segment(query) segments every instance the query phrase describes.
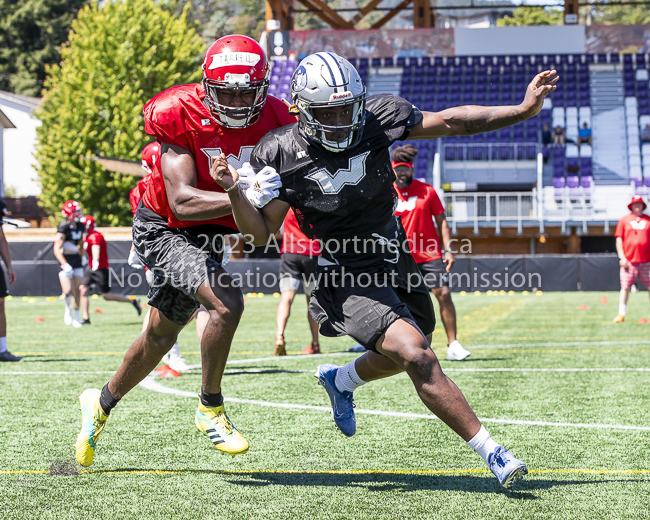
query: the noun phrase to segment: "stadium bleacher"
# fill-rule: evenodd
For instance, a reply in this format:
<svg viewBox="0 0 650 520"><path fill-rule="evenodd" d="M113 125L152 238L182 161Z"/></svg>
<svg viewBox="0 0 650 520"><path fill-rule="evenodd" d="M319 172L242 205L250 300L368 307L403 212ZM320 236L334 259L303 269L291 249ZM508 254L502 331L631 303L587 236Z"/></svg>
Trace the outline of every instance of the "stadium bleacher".
<svg viewBox="0 0 650 520"><path fill-rule="evenodd" d="M425 178L434 156L444 146L444 161L497 161L534 160L540 149L545 159L552 162L552 184L558 191L567 188L587 195L594 183L592 158L593 150L587 143L577 147L579 129L585 123L592 129L592 106L590 90L590 65L623 65L627 150L629 180L642 190L650 187L650 143L640 143L640 130L650 123L650 95L646 54L611 54L557 55L467 56L407 58L363 58L350 60L367 84L371 69L392 68L400 75L399 91L393 92L409 100L424 110L439 111L449 107L467 104L492 105L520 103L529 80L541 70L556 68L562 80L538 116L505 129L473 136L450 137L440 140L417 143L419 151L415 177ZM270 93L288 101L290 79L297 60L278 60L272 74ZM541 132L544 124L565 129L568 145L563 148L541 148Z"/></svg>

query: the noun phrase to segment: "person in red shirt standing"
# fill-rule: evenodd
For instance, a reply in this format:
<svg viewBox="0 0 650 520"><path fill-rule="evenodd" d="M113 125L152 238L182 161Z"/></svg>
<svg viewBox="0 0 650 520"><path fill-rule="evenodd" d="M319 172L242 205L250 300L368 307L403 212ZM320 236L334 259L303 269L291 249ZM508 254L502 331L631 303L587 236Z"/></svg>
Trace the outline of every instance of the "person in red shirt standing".
<svg viewBox="0 0 650 520"><path fill-rule="evenodd" d="M647 206L641 196L634 196L628 207L631 213L620 219L615 230L616 244L620 267L620 278L621 288L619 302L619 311L613 322L618 323L624 322L630 290L639 277L644 284L650 289L650 217L643 213Z"/></svg>
<svg viewBox="0 0 650 520"><path fill-rule="evenodd" d="M291 306L299 288L302 282L309 306L310 295L315 285L317 264L320 253L320 247L318 241L309 239L301 232L293 210L289 210L284 220L282 231L281 262L280 267L280 284L281 300L277 309L277 332L275 342L275 355L280 356L286 355L286 345L284 337L284 333L288 319L290 315ZM318 324L307 311L307 316L313 341L310 346L303 349L301 353L306 355L320 353L318 330Z"/></svg>
<svg viewBox="0 0 650 520"><path fill-rule="evenodd" d="M89 291L97 287L105 300L127 303L133 305L140 316L141 312L140 302L138 298L132 300L124 296L111 293L108 258L107 253L107 245L104 237L96 228L96 223L94 217L88 215L81 217L80 222L85 227L83 248L88 257L88 262L80 288L83 325L91 324L89 317L89 300L88 295Z"/></svg>
<svg viewBox="0 0 650 520"><path fill-rule="evenodd" d="M149 293L149 304L152 308L147 329L132 344L117 372L102 389L87 389L79 396L83 423L75 445L77 461L85 467L92 463L96 442L111 411L123 397L152 371L177 340L178 335L202 304L210 316L201 340L202 385L193 424L221 452L235 455L247 452L249 445L230 420L225 410L221 383L232 340L243 312L244 302L241 290L223 267L224 236L238 233L228 193L212 178L218 157L239 169L248 163L253 148L267 132L296 121L285 102L268 95L270 67L265 53L256 41L246 36L230 35L219 39L208 48L202 64L203 83L171 87L156 96L144 106L145 131L162 144L161 168L154 166L153 176L136 210L133 222L133 240L139 260L155 274ZM251 203L260 207L276 196L281 185L279 175L269 169L257 173L250 168L250 176L242 175L237 184L229 187L230 191L239 190Z"/></svg>
<svg viewBox="0 0 650 520"><path fill-rule="evenodd" d="M406 145L393 150L391 156L393 169L396 175L395 188L399 197L395 214L400 217L408 239L411 252L427 286L434 294L439 303L441 317L448 339L447 359L455 361L466 359L470 354L457 339L456 311L451 296L448 274L453 267L455 260L450 247L450 233L443 206L434 188L427 184L413 179L413 161L418 152L414 146ZM440 232L445 246L444 259L436 227Z"/></svg>

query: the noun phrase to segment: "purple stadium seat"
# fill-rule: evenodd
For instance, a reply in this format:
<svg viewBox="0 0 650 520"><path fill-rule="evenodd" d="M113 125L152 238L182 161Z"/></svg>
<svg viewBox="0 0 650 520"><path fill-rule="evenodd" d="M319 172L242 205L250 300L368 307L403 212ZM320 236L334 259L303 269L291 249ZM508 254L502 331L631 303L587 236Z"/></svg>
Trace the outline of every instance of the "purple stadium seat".
<svg viewBox="0 0 650 520"><path fill-rule="evenodd" d="M348 60L350 64L356 68L357 68L357 59L355 58L349 58Z"/></svg>
<svg viewBox="0 0 650 520"><path fill-rule="evenodd" d="M384 67L393 67L394 65L394 61L392 57L389 57L384 59Z"/></svg>
<svg viewBox="0 0 650 520"><path fill-rule="evenodd" d="M616 53L612 53L611 55L610 53L610 63L620 63L620 55Z"/></svg>
<svg viewBox="0 0 650 520"><path fill-rule="evenodd" d="M444 66L443 65L443 57L441 56L435 56L433 60L433 64L438 67Z"/></svg>
<svg viewBox="0 0 650 520"><path fill-rule="evenodd" d="M359 61L359 67L367 69L369 65L369 62L368 58L360 58Z"/></svg>
<svg viewBox="0 0 650 520"><path fill-rule="evenodd" d="M381 58L375 57L376 58L372 58L371 65L373 67L381 67Z"/></svg>
<svg viewBox="0 0 650 520"><path fill-rule="evenodd" d="M459 66L463 66L468 64L467 56L459 56L457 57L456 58L456 64Z"/></svg>
<svg viewBox="0 0 650 520"><path fill-rule="evenodd" d="M650 176L646 176L644 179L644 186L648 188L650 188Z"/></svg>
<svg viewBox="0 0 650 520"><path fill-rule="evenodd" d="M580 180L580 185L584 188L590 188L593 182L593 177L590 175L585 175L583 174Z"/></svg>
<svg viewBox="0 0 650 520"><path fill-rule="evenodd" d="M557 190L563 189L565 186L565 178L563 177L553 177L553 187Z"/></svg>
<svg viewBox="0 0 650 520"><path fill-rule="evenodd" d="M636 62L637 68L645 69L646 67L646 59L644 54L637 54L636 57Z"/></svg>
<svg viewBox="0 0 650 520"><path fill-rule="evenodd" d="M547 160L550 156L550 148L546 147L543 147L542 150L542 154L544 159Z"/></svg>
<svg viewBox="0 0 650 520"><path fill-rule="evenodd" d="M400 67L404 67L406 64L406 59L403 57L398 57L396 63L397 66Z"/></svg>
<svg viewBox="0 0 650 520"><path fill-rule="evenodd" d="M579 178L577 175L568 175L566 179L566 186L570 188L576 188L578 187L580 183Z"/></svg>
<svg viewBox="0 0 650 520"><path fill-rule="evenodd" d="M632 55L630 54L626 54L622 57L624 58L623 61L624 65L628 65L626 64L632 65Z"/></svg>
<svg viewBox="0 0 650 520"><path fill-rule="evenodd" d="M565 151L563 147L554 147L553 150L553 156L556 157L562 157L563 159Z"/></svg>

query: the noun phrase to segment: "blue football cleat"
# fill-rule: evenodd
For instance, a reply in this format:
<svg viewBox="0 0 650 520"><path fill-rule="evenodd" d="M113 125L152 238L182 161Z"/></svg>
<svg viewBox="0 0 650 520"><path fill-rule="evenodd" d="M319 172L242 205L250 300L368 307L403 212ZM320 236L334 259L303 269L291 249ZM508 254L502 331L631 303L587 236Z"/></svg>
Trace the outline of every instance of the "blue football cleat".
<svg viewBox="0 0 650 520"><path fill-rule="evenodd" d="M510 490L514 483L523 478L529 472L525 463L517 459L506 449L499 445L488 457L488 464L489 468L499 481L502 486Z"/></svg>
<svg viewBox="0 0 650 520"><path fill-rule="evenodd" d="M337 389L335 385L335 378L339 366L332 364L325 364L319 366L314 376L318 379L319 384L323 386L327 392L331 402L332 408L331 412L335 424L340 431L345 435L349 437L353 436L356 431L356 423L354 411L354 401L352 392L342 392Z"/></svg>

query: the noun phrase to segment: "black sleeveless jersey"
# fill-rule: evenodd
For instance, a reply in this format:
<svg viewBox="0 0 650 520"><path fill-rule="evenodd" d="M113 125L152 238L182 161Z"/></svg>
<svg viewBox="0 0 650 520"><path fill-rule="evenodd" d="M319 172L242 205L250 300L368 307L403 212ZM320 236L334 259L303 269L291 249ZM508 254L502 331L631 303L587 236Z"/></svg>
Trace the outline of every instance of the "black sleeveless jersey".
<svg viewBox="0 0 650 520"><path fill-rule="evenodd" d="M382 238L391 239L396 238L396 225L393 213L396 197L393 187L395 176L390 163L389 146L396 141L405 139L413 126L422 119L421 112L405 99L387 94L368 97L366 105L366 120L361 139L357 145L340 152L330 152L304 138L301 134L297 123L271 131L263 137L252 152L250 162L256 172L267 166L273 167L280 175L282 182L279 198L293 206L300 229L308 238L321 240L323 259L345 266L366 268L383 262L388 249L380 244L371 245Z"/></svg>
<svg viewBox="0 0 650 520"><path fill-rule="evenodd" d="M75 245L75 246L80 244L82 240L84 229L84 225L79 222L69 223L66 221L62 221L64 222L59 223L57 228L57 232L65 235L64 242L69 242Z"/></svg>

